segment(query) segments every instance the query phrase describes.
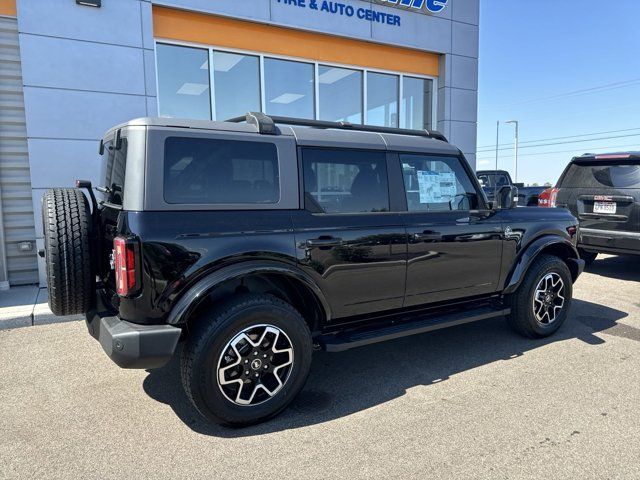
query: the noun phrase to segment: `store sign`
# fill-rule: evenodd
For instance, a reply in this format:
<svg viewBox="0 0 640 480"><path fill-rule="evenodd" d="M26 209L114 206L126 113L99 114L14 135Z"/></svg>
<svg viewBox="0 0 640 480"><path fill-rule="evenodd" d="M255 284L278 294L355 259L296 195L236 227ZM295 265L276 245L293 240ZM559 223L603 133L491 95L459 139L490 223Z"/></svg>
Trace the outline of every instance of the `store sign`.
<svg viewBox="0 0 640 480"><path fill-rule="evenodd" d="M384 5L402 8L410 10L419 11L427 13L439 13L444 10L449 0L372 0L376 3Z"/></svg>
<svg viewBox="0 0 640 480"><path fill-rule="evenodd" d="M352 18L356 21L385 24L390 26L401 27L401 17L375 8L375 5L382 5L402 9L409 11L432 14L441 12L446 6L449 0L373 0L369 7L359 7L338 1L328 0L277 0L278 3L320 14L326 14L345 17Z"/></svg>
<svg viewBox="0 0 640 480"><path fill-rule="evenodd" d="M320 14L327 14L352 18L356 20L378 23L399 27L401 26L401 16L387 13L374 8L357 7L337 1L323 0L277 0L278 3L311 11Z"/></svg>

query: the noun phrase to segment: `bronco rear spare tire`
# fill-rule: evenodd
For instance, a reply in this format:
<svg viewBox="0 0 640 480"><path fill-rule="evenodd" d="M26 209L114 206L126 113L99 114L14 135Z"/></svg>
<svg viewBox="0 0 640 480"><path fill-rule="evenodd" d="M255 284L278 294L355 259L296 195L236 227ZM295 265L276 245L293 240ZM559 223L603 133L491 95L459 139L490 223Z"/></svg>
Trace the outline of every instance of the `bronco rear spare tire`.
<svg viewBox="0 0 640 480"><path fill-rule="evenodd" d="M46 273L49 306L54 315L67 315L84 313L90 309L95 278L91 264L91 246L90 242L91 226L91 214L87 199L79 189L59 188L47 190L42 199L42 208Z"/></svg>

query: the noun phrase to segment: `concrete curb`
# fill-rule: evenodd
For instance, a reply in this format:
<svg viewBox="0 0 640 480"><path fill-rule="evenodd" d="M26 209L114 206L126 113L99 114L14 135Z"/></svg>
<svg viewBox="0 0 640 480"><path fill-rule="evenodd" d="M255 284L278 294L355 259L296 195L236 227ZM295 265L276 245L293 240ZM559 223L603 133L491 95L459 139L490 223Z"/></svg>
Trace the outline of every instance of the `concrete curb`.
<svg viewBox="0 0 640 480"><path fill-rule="evenodd" d="M48 306L48 297L46 288L40 288L36 286L25 286L23 287L15 287L6 291L0 292L0 330L4 330L32 326L83 320L84 320L84 315L74 315L62 317L55 316L50 310Z"/></svg>

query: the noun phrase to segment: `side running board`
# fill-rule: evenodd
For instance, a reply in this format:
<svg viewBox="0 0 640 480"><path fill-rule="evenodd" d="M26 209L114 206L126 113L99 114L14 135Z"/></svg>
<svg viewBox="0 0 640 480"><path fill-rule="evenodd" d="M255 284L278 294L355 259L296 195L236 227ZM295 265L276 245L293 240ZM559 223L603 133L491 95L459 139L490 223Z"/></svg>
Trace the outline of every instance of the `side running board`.
<svg viewBox="0 0 640 480"><path fill-rule="evenodd" d="M451 313L438 316L426 315L410 321L405 321L376 328L371 327L348 331L333 335L324 335L317 340L323 349L329 352L339 352L362 346L422 333L472 322L509 315L511 308L499 308L483 307L462 312Z"/></svg>

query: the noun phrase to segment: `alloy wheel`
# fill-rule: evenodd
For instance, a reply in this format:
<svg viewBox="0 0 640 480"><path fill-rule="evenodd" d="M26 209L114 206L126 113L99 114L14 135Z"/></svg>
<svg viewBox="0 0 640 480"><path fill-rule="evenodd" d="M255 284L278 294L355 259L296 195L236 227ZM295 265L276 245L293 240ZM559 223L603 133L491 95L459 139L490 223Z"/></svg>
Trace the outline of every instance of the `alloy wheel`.
<svg viewBox="0 0 640 480"><path fill-rule="evenodd" d="M546 326L556 321L565 303L565 286L563 281L559 274L552 272L547 274L541 279L536 287L533 299L533 310L536 321L541 325Z"/></svg>
<svg viewBox="0 0 640 480"><path fill-rule="evenodd" d="M276 326L265 324L261 324L248 327L233 337L224 348L218 362L217 373L218 386L225 397L234 404L244 406L253 406L265 402L277 394L285 385L293 368L294 354L292 343L286 333Z"/></svg>

